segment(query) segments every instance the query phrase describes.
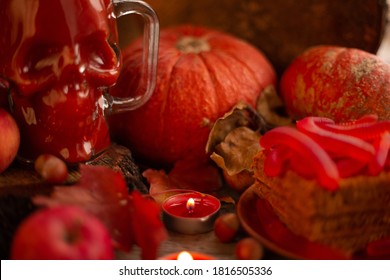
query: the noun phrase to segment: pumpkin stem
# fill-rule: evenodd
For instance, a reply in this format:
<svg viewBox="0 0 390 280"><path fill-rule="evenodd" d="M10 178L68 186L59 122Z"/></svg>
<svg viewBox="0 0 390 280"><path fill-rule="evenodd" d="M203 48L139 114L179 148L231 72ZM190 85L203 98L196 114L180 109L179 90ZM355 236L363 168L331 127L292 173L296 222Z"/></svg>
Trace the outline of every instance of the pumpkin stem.
<svg viewBox="0 0 390 280"><path fill-rule="evenodd" d="M182 52L185 53L198 53L206 51L210 51L210 46L206 39L197 37L188 36L184 36L177 41L176 48Z"/></svg>

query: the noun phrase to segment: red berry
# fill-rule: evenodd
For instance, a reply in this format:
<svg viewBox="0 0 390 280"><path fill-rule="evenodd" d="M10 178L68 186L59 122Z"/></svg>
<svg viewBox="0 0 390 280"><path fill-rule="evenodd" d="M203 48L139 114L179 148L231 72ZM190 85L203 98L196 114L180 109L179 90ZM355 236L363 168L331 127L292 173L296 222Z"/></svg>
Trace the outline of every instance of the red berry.
<svg viewBox="0 0 390 280"><path fill-rule="evenodd" d="M263 246L255 239L251 237L247 237L243 239L242 239L237 243L235 248L235 252L237 259L242 260L257 260L263 258L264 252Z"/></svg>
<svg viewBox="0 0 390 280"><path fill-rule="evenodd" d="M229 213L219 216L216 220L214 226L214 231L216 236L220 241L225 243L230 242L235 238L237 234L240 227L240 223L238 217L235 213Z"/></svg>
<svg viewBox="0 0 390 280"><path fill-rule="evenodd" d="M58 158L52 155L47 154L43 154L36 159L34 165L35 169L40 176L47 182L52 183L63 183L67 179L68 175L68 170L65 162Z"/></svg>

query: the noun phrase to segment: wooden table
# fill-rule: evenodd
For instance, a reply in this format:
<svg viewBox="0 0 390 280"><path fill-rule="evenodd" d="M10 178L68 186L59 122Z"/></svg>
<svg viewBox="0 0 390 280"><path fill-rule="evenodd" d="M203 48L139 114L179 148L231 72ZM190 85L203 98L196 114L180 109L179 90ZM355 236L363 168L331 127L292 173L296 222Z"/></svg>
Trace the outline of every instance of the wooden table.
<svg viewBox="0 0 390 280"><path fill-rule="evenodd" d="M184 251L192 251L204 253L212 256L218 259L224 260L235 259L235 247L236 241L247 235L243 232L240 232L234 242L227 243L223 243L218 240L213 231L207 233L192 235L177 233L172 231L168 231L168 239L161 244L158 253L158 258L172 253ZM119 252L117 255L117 259L140 259L140 250L136 245L130 253ZM221 206L220 215L226 213L235 211L235 203L221 202ZM237 200L239 196L235 193L232 194Z"/></svg>
<svg viewBox="0 0 390 280"><path fill-rule="evenodd" d="M186 235L173 232L169 231L169 238L161 246L158 252L158 258L172 253L184 251L190 251L201 252L212 256L217 259L224 260L231 260L236 258L234 253L235 247L236 242L228 243L221 243L215 236L213 231L207 233L195 235ZM131 253L124 253L120 252L116 255L118 259L129 259L131 260L140 259L140 250L138 247L134 247Z"/></svg>

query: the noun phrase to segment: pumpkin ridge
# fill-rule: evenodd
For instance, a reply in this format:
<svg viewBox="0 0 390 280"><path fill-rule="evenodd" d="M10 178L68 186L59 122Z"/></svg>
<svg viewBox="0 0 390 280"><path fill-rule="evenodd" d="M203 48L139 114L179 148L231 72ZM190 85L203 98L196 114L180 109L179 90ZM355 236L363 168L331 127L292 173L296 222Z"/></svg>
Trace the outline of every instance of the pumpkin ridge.
<svg viewBox="0 0 390 280"><path fill-rule="evenodd" d="M225 53L229 55L232 58L238 62L250 72L253 79L257 84L260 88L264 88L264 85L258 80L256 75L251 67L247 67L249 66L233 53L230 51L226 51ZM260 95L260 92L259 93Z"/></svg>
<svg viewBox="0 0 390 280"><path fill-rule="evenodd" d="M179 62L182 58L182 56L180 53L177 57L176 61L173 63L169 72L169 82L166 84L168 85L161 94L160 102L161 102L159 113L160 117L159 119L159 123L158 127L160 131L159 130L158 134L165 129L165 123L164 119L166 114L169 114L169 110L167 110L167 104L169 104L168 99L169 101L169 97L171 90L172 82L174 79L174 75L173 74L174 70ZM168 55L172 56L168 53Z"/></svg>
<svg viewBox="0 0 390 280"><path fill-rule="evenodd" d="M233 65L227 65L224 59L221 55L226 53L215 49L213 53L208 53L208 55L212 56L219 60L220 65L223 65L229 75L230 76L225 78L227 79L236 81L233 83L235 84L240 84L240 79L233 74L231 70L232 66ZM227 100L229 99L228 94L227 92L223 92L224 96L223 97L219 96L219 99L223 100ZM214 84L218 83L218 79L216 78L212 80ZM204 57L202 57L205 62L207 68L209 69L208 64ZM208 71L210 75L214 75L213 71ZM226 110L222 111L224 112L219 112L219 114L223 114L226 113ZM231 108L226 109L230 111ZM218 93L221 94L221 92Z"/></svg>
<svg viewBox="0 0 390 280"><path fill-rule="evenodd" d="M207 70L208 76L213 85L212 89L213 87L214 94L212 94L212 101L215 105L216 101L215 99L217 98L216 89L218 81L213 72L209 70L211 69L206 60L204 56L206 55L205 53L199 53L198 55L201 60L205 66ZM213 55L213 53L212 52L208 52L207 51L207 55ZM218 99L222 100L226 100L219 96L218 95ZM211 99L209 96L209 100ZM216 120L212 120L213 122ZM225 99L225 96L224 97Z"/></svg>
<svg viewBox="0 0 390 280"><path fill-rule="evenodd" d="M253 80L256 82L259 87L264 87L261 83L257 78L256 75L252 69L244 62L240 59L233 53L232 53L229 51L224 52L231 57L233 59L243 66L243 68L247 69L250 73L252 77L252 81ZM217 53L218 55L220 54L218 53Z"/></svg>

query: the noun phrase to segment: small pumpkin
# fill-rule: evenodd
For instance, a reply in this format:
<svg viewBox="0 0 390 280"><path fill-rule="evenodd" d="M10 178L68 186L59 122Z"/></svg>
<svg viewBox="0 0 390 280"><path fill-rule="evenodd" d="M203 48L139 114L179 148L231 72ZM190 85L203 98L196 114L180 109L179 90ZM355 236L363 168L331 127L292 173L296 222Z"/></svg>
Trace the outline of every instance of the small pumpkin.
<svg viewBox="0 0 390 280"><path fill-rule="evenodd" d="M359 49L325 45L310 48L296 58L287 68L281 77L280 86L280 92L285 104L287 112L293 119L300 119L307 116L320 116L332 118L337 122L341 122L359 118L368 114L377 114L379 118L383 120L390 119L390 65L385 62L375 55Z"/></svg>
<svg viewBox="0 0 390 280"><path fill-rule="evenodd" d="M150 100L144 105L136 110L111 116L109 120L113 138L118 142L130 148L137 159L150 165L157 165L163 167L168 167L180 160L204 160L207 156L205 150L207 140L213 122L230 110L241 100L255 107L257 98L267 86L276 84L276 75L273 67L261 51L244 41L225 33L204 27L187 25L168 28L161 31L160 35L158 65L156 88ZM123 69L117 83L111 90L111 94L118 96L128 96L134 94L137 87L142 58L142 41L137 40L126 48L123 52Z"/></svg>

